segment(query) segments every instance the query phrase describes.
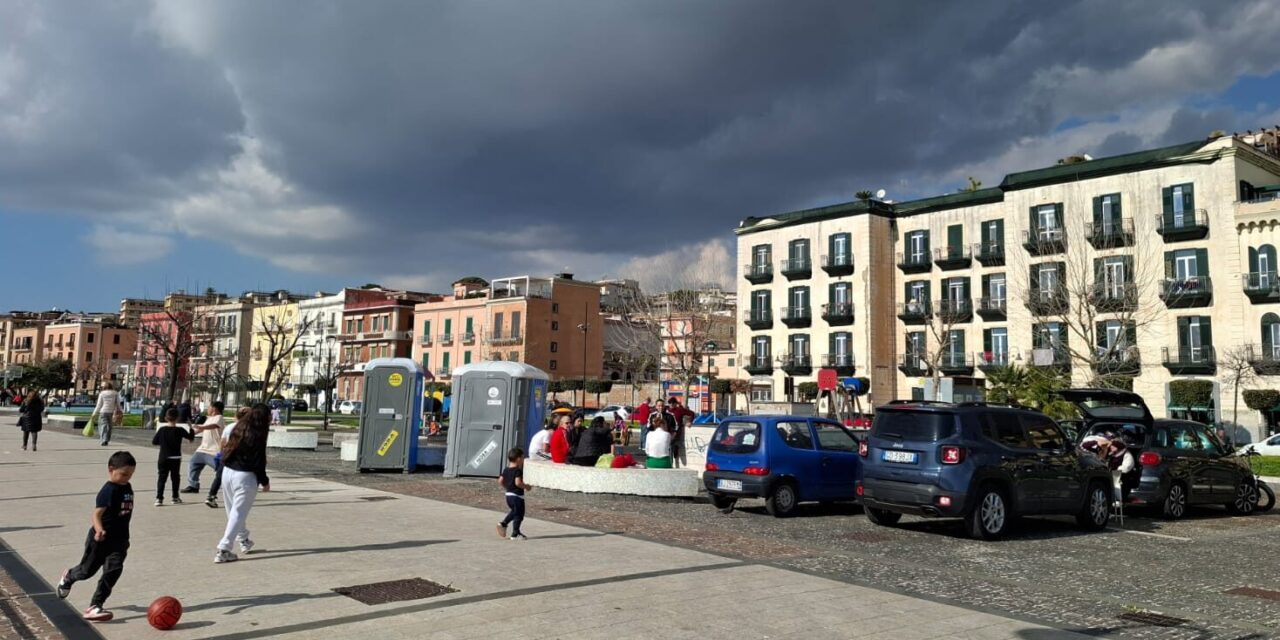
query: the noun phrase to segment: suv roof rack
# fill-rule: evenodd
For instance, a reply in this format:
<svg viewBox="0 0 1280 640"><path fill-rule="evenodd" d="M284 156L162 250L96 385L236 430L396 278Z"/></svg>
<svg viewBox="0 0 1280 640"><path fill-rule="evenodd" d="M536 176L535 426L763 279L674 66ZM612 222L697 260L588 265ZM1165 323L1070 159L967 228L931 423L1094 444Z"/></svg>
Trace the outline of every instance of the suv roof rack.
<svg viewBox="0 0 1280 640"><path fill-rule="evenodd" d="M1035 411L1036 409L1014 402L1001 402L979 401L970 401L961 403L956 406L989 407L1003 407Z"/></svg>
<svg viewBox="0 0 1280 640"><path fill-rule="evenodd" d="M900 399L888 401L888 405L920 404L951 406L955 406L955 403L933 400L913 400Z"/></svg>

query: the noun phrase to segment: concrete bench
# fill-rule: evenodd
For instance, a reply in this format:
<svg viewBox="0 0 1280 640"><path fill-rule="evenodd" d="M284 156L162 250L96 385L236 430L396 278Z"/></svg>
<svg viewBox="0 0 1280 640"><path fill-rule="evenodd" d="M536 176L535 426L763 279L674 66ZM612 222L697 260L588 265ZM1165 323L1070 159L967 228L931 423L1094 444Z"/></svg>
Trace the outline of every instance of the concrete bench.
<svg viewBox="0 0 1280 640"><path fill-rule="evenodd" d="M267 446L272 448L295 449L304 449L315 450L318 445L318 432L313 429L289 427L272 427L269 432Z"/></svg>
<svg viewBox="0 0 1280 640"><path fill-rule="evenodd" d="M524 469L524 481L533 486L573 492L619 494L661 497L694 497L698 495L701 485L697 470L688 468L674 469L658 469L626 468L620 469L587 467L565 464L557 464L542 460L527 460Z"/></svg>
<svg viewBox="0 0 1280 640"><path fill-rule="evenodd" d="M359 436L359 432L336 432L332 434L332 443L334 448L339 448L346 442L358 442Z"/></svg>
<svg viewBox="0 0 1280 640"><path fill-rule="evenodd" d="M427 437L420 437L418 441L418 466L443 466L445 457L446 449L442 444L429 444ZM339 445L335 439L335 446L340 447L340 460L350 462L357 461L359 450L358 434L356 437L349 437L342 440Z"/></svg>
<svg viewBox="0 0 1280 640"><path fill-rule="evenodd" d="M88 423L89 419L89 415L83 415L78 414L74 415L50 415L43 420L49 426L54 426L77 430L82 430Z"/></svg>

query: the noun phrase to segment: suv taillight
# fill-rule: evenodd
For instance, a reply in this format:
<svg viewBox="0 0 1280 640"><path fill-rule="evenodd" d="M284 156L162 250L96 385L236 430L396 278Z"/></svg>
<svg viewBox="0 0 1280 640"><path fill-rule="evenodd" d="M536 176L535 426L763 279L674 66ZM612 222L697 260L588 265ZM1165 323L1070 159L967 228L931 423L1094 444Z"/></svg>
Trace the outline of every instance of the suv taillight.
<svg viewBox="0 0 1280 640"><path fill-rule="evenodd" d="M1144 466L1155 466L1161 464L1161 456L1157 453L1148 451L1140 454L1139 459L1140 464Z"/></svg>
<svg viewBox="0 0 1280 640"><path fill-rule="evenodd" d="M863 440L858 443L858 454L862 457L867 457L869 452L869 446L867 441Z"/></svg>
<svg viewBox="0 0 1280 640"><path fill-rule="evenodd" d="M942 464L958 464L964 461L965 454L965 449L961 447L950 445L945 445L941 447L940 456Z"/></svg>
<svg viewBox="0 0 1280 640"><path fill-rule="evenodd" d="M712 462L707 462L705 466L705 471L718 471L718 465Z"/></svg>

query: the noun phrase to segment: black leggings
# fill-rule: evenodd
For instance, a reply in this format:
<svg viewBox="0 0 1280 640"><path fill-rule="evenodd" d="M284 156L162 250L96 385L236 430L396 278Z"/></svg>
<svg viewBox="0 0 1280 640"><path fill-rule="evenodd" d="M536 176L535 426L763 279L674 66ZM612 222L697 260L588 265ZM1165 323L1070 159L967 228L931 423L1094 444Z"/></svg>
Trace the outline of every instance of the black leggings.
<svg viewBox="0 0 1280 640"><path fill-rule="evenodd" d="M28 446L28 441L29 439L32 446L37 446L39 432L31 431L22 431L23 435L22 440L24 448Z"/></svg>
<svg viewBox="0 0 1280 640"><path fill-rule="evenodd" d="M501 523L504 528L509 524L513 525L511 535L516 536L521 535L520 527L525 515L525 501L523 497L519 496L507 495L506 501L510 511Z"/></svg>
<svg viewBox="0 0 1280 640"><path fill-rule="evenodd" d="M175 500L179 498L179 476L181 464L181 458L168 458L159 460L158 467L157 490L157 501L163 498L166 481L167 478L172 486L172 495Z"/></svg>
<svg viewBox="0 0 1280 640"><path fill-rule="evenodd" d="M221 463L221 457L219 456L217 460L215 476L208 494L208 499L216 499L218 493L222 484L223 466Z"/></svg>
<svg viewBox="0 0 1280 640"><path fill-rule="evenodd" d="M90 529L86 540L84 554L79 565L69 570L66 575L68 584L89 579L101 569L103 573L90 602L94 606L102 607L122 574L123 564L127 556L128 545L112 544L108 541L98 542L94 540L94 530Z"/></svg>

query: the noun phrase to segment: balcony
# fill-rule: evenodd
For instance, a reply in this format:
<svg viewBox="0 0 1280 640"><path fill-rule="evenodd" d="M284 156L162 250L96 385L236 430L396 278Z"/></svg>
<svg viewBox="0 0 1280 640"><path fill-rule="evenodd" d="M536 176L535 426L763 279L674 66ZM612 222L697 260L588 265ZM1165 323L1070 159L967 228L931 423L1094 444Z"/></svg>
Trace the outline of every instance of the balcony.
<svg viewBox="0 0 1280 640"><path fill-rule="evenodd" d="M1131 311L1136 310L1138 303L1138 292L1136 284L1118 284L1096 283L1090 291L1090 304L1099 312L1105 313Z"/></svg>
<svg viewBox="0 0 1280 640"><path fill-rule="evenodd" d="M812 373L812 357L808 354L785 354L779 358L779 364L781 369L786 373L793 376L800 375L808 375Z"/></svg>
<svg viewBox="0 0 1280 640"><path fill-rule="evenodd" d="M1280 279L1276 271L1268 272L1254 272L1241 275L1243 289L1245 293L1254 304L1276 302L1280 301Z"/></svg>
<svg viewBox="0 0 1280 640"><path fill-rule="evenodd" d="M1068 299L1065 289L1059 287L1051 289L1032 289L1028 291L1026 306L1033 315L1058 315L1066 312L1068 308Z"/></svg>
<svg viewBox="0 0 1280 640"><path fill-rule="evenodd" d="M1062 253L1066 250L1066 237L1063 228L1049 228L1041 229L1024 230L1022 234L1024 247L1030 254L1038 256Z"/></svg>
<svg viewBox="0 0 1280 640"><path fill-rule="evenodd" d="M1005 251L1002 243L979 243L974 245L973 253L977 261L984 266L1001 266L1005 264Z"/></svg>
<svg viewBox="0 0 1280 640"><path fill-rule="evenodd" d="M1013 354L1007 351L993 351L975 352L974 359L978 368L984 372L989 373L1009 367L1014 360Z"/></svg>
<svg viewBox="0 0 1280 640"><path fill-rule="evenodd" d="M419 341L421 345L426 346L430 346L433 342L433 336L428 334L429 335L424 335L420 336L420 340Z"/></svg>
<svg viewBox="0 0 1280 640"><path fill-rule="evenodd" d="M946 352L942 354L939 364L939 369L943 374L950 375L972 375L974 368L974 359L971 355L961 352Z"/></svg>
<svg viewBox="0 0 1280 640"><path fill-rule="evenodd" d="M1246 346L1247 361L1259 375L1280 375L1280 345L1251 344Z"/></svg>
<svg viewBox="0 0 1280 640"><path fill-rule="evenodd" d="M772 373L774 368L772 361L767 355L754 355L747 360L744 368L749 374L756 375L767 375Z"/></svg>
<svg viewBox="0 0 1280 640"><path fill-rule="evenodd" d="M1140 352L1137 346L1115 346L1111 347L1099 347L1091 366L1094 371L1100 374L1110 374L1139 375L1141 368Z"/></svg>
<svg viewBox="0 0 1280 640"><path fill-rule="evenodd" d="M922 324L928 321L932 316L930 303L927 301L912 301L903 303L898 306L898 318L907 324Z"/></svg>
<svg viewBox="0 0 1280 640"><path fill-rule="evenodd" d="M1186 212L1179 216L1172 213L1157 216L1157 232L1163 237L1166 242L1202 239L1208 235L1209 225L1206 209L1195 209L1194 211Z"/></svg>
<svg viewBox="0 0 1280 640"><path fill-rule="evenodd" d="M773 268L771 263L763 263L761 264L748 264L744 266L744 273L746 280L754 284L762 284L771 282L773 279Z"/></svg>
<svg viewBox="0 0 1280 640"><path fill-rule="evenodd" d="M927 354L923 352L908 352L899 355L898 362L898 368L904 375L911 376L924 376L929 375L930 367L927 358Z"/></svg>
<svg viewBox="0 0 1280 640"><path fill-rule="evenodd" d="M908 274L928 272L932 269L932 263L927 253L898 253L898 267L903 273Z"/></svg>
<svg viewBox="0 0 1280 640"><path fill-rule="evenodd" d="M783 307L780 311L782 322L789 327L796 328L807 327L811 325L811 310L809 306L795 306L791 307Z"/></svg>
<svg viewBox="0 0 1280 640"><path fill-rule="evenodd" d="M934 262L941 270L951 270L967 268L971 265L971 252L969 248L965 246L950 246L945 248L939 248L934 250Z"/></svg>
<svg viewBox="0 0 1280 640"><path fill-rule="evenodd" d="M1134 245L1134 229L1133 220L1128 218L1117 221L1112 221L1100 223L1087 222L1085 228L1085 233L1091 245L1096 249L1107 249Z"/></svg>
<svg viewBox="0 0 1280 640"><path fill-rule="evenodd" d="M196 328L192 333L195 335L213 337L220 337L230 336L235 334L235 328L222 325L204 325Z"/></svg>
<svg viewBox="0 0 1280 640"><path fill-rule="evenodd" d="M443 346L450 346L454 343L454 338L453 334L440 334L437 338L438 343Z"/></svg>
<svg viewBox="0 0 1280 640"><path fill-rule="evenodd" d="M1030 353L1030 360L1027 366L1062 371L1069 371L1071 367L1071 356L1066 347L1056 346L1033 348Z"/></svg>
<svg viewBox="0 0 1280 640"><path fill-rule="evenodd" d="M771 310L766 308L752 308L744 313L744 322L750 329L757 330L768 329L773 326L773 320Z"/></svg>
<svg viewBox="0 0 1280 640"><path fill-rule="evenodd" d="M1212 346L1204 346L1200 347L1188 347L1162 348L1163 364L1170 373L1176 375L1195 375L1199 374L1208 375L1216 372L1216 352Z"/></svg>
<svg viewBox="0 0 1280 640"><path fill-rule="evenodd" d="M1212 282L1209 276L1193 276L1184 278L1165 278L1161 284L1160 297L1165 303L1168 308L1187 308L1208 306L1212 301Z"/></svg>
<svg viewBox="0 0 1280 640"><path fill-rule="evenodd" d="M822 317L829 325L836 326L840 326L852 324L854 320L854 308L852 303L831 303L822 305Z"/></svg>
<svg viewBox="0 0 1280 640"><path fill-rule="evenodd" d="M808 257L796 259L786 259L781 261L781 266L780 270L781 274L789 280L808 278L812 275L811 266L811 262Z"/></svg>
<svg viewBox="0 0 1280 640"><path fill-rule="evenodd" d="M834 369L838 376L851 376L855 374L856 369L854 355L846 353L839 353L835 354L826 354L823 356L822 363L823 368Z"/></svg>
<svg viewBox="0 0 1280 640"><path fill-rule="evenodd" d="M989 298L985 297L979 299L977 313L985 320L999 320L1007 318L1007 300L1004 298Z"/></svg>
<svg viewBox="0 0 1280 640"><path fill-rule="evenodd" d="M970 321L973 315L973 308L971 299L943 299L935 302L938 316L943 322L950 323L962 323Z"/></svg>
<svg viewBox="0 0 1280 640"><path fill-rule="evenodd" d="M476 341L476 334L472 332L462 334L461 339L461 344L466 345L474 345Z"/></svg>
<svg viewBox="0 0 1280 640"><path fill-rule="evenodd" d="M833 276L848 275L853 273L854 267L853 256L850 254L836 254L831 256L825 255L821 256L822 270L828 274Z"/></svg>
<svg viewBox="0 0 1280 640"><path fill-rule="evenodd" d="M522 335L517 333L506 333L496 332L488 334L486 338L486 344L501 346L504 345L515 345L520 344L524 341Z"/></svg>
<svg viewBox="0 0 1280 640"><path fill-rule="evenodd" d="M435 376L438 378L447 378L451 376L451 368L441 367L435 369Z"/></svg>

